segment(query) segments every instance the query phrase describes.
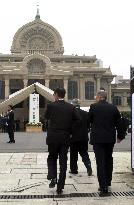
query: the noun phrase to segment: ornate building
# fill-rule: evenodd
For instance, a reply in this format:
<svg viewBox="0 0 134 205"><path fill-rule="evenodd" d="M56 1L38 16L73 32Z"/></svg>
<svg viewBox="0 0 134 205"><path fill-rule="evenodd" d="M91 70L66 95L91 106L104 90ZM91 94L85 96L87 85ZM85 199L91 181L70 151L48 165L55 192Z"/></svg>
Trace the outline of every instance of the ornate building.
<svg viewBox="0 0 134 205"><path fill-rule="evenodd" d="M128 79L123 79L123 76L121 80L120 78L114 85L113 83L111 88L112 98L112 103L116 105L120 111L130 111L131 104L130 85L130 80Z"/></svg>
<svg viewBox="0 0 134 205"><path fill-rule="evenodd" d="M37 8L37 14L34 21L30 22L18 29L14 36L11 48L11 54L0 54L0 100L1 102L10 97L9 95L36 82L40 83L51 89L58 87L63 87L67 90L66 100L70 101L74 98L79 98L81 101L81 106L88 106L94 102L94 96L97 91L102 87L108 92L108 101L112 103L111 85L114 76L109 68L104 68L101 61L96 58L96 56L88 56L68 55L64 55L64 49L62 39L58 31L52 26L44 22L40 18L39 11ZM28 119L28 100L26 100L16 106L15 113L16 119L20 117L24 120L24 119ZM45 105L46 99L40 96L40 115L42 115ZM112 90L114 91L115 87Z"/></svg>

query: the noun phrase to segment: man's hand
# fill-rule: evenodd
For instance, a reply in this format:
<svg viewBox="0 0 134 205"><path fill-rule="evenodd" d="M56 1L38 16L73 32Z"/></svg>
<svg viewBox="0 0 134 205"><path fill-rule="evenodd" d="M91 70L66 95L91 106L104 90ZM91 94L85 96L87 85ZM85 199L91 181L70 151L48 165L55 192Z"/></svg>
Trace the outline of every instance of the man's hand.
<svg viewBox="0 0 134 205"><path fill-rule="evenodd" d="M117 143L120 143L122 140L118 138L117 139Z"/></svg>

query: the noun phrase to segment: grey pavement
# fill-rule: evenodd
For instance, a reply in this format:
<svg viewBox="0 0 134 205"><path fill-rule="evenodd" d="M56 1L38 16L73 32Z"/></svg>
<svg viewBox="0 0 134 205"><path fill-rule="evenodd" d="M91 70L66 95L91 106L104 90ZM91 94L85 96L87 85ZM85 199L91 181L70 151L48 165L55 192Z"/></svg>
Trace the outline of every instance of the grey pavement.
<svg viewBox="0 0 134 205"><path fill-rule="evenodd" d="M78 163L79 171L79 175L73 175L69 174L69 159L68 162L68 167L67 174L66 183L62 197L56 195L56 188L49 189L49 182L47 179L47 152L31 152L26 153L0 153L0 205L40 205L48 205L90 205L92 204L97 205L104 205L108 204L115 205L134 205L134 175L131 170L131 152L113 152L114 161L113 178L111 189L112 195L108 197L99 197L98 192L98 183L96 173L96 168L95 157L93 152L89 152L90 157L92 162L93 174L91 177L87 176L86 170L82 162L80 156ZM69 152L68 154L68 160L69 158Z"/></svg>
<svg viewBox="0 0 134 205"><path fill-rule="evenodd" d="M29 152L47 152L46 137L46 132L35 133L19 132L15 132L15 137L16 143L14 144L9 144L5 142L9 141L8 134L6 133L0 133L0 152L7 153L14 152L18 153ZM125 140L121 141L123 142L119 144L116 144L114 150L117 151L130 151L131 149L131 136L132 135L128 134L125 139ZM89 151L93 151L92 147L93 146L89 145Z"/></svg>

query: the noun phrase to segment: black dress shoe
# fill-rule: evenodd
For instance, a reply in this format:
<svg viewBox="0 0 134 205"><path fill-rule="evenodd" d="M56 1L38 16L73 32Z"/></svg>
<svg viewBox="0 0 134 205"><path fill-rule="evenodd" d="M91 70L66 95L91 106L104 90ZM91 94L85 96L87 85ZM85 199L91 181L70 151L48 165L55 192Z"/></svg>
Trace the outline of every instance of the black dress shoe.
<svg viewBox="0 0 134 205"><path fill-rule="evenodd" d="M61 195L63 192L63 190L61 189L57 189L56 191L58 195Z"/></svg>
<svg viewBox="0 0 134 205"><path fill-rule="evenodd" d="M106 197L111 196L111 193L109 192L105 192L101 191L99 194L100 197Z"/></svg>
<svg viewBox="0 0 134 205"><path fill-rule="evenodd" d="M112 185L108 186L108 192L111 192L111 186ZM99 186L98 191L101 191L101 188Z"/></svg>
<svg viewBox="0 0 134 205"><path fill-rule="evenodd" d="M11 141L6 142L9 143L11 143Z"/></svg>
<svg viewBox="0 0 134 205"><path fill-rule="evenodd" d="M108 192L108 188L107 187L105 188L100 188L100 191L99 196L102 197L106 197L112 195L110 194L112 193Z"/></svg>
<svg viewBox="0 0 134 205"><path fill-rule="evenodd" d="M52 179L49 185L49 188L54 188L57 182L57 181L56 177L55 179Z"/></svg>
<svg viewBox="0 0 134 205"><path fill-rule="evenodd" d="M11 143L15 143L15 139L14 141L9 142Z"/></svg>
<svg viewBox="0 0 134 205"><path fill-rule="evenodd" d="M78 174L78 171L71 171L70 169L69 173L72 174Z"/></svg>
<svg viewBox="0 0 134 205"><path fill-rule="evenodd" d="M90 166L88 169L87 167L87 172L88 176L91 176L92 174L92 168Z"/></svg>

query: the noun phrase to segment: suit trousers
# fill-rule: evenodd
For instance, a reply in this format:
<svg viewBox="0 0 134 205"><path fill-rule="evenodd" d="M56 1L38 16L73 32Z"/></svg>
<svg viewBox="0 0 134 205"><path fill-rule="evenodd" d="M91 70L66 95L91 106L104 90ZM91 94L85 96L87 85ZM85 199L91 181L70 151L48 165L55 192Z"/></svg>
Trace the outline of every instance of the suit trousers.
<svg viewBox="0 0 134 205"><path fill-rule="evenodd" d="M84 164L87 169L91 167L91 163L88 152L88 141L77 141L75 142L71 142L70 149L70 168L71 172L76 172L78 171L78 167L77 163L78 159L78 152L82 158L82 160Z"/></svg>
<svg viewBox="0 0 134 205"><path fill-rule="evenodd" d="M97 175L100 188L102 188L102 189L108 186L111 186L112 177L113 165L113 159L112 155L113 151L114 143L97 143L99 144L94 144L93 147L96 159L97 171Z"/></svg>
<svg viewBox="0 0 134 205"><path fill-rule="evenodd" d="M67 157L68 149L68 145L61 143L50 143L52 144L48 144L48 150L49 154L47 159L48 169L48 177L46 178L51 179L52 179L56 178L57 180L57 160L59 156L59 162L60 168L59 177L57 185L57 189L64 189L65 181L66 177L67 163Z"/></svg>
<svg viewBox="0 0 134 205"><path fill-rule="evenodd" d="M14 129L9 127L8 126L7 130L9 137L10 142L14 142Z"/></svg>

